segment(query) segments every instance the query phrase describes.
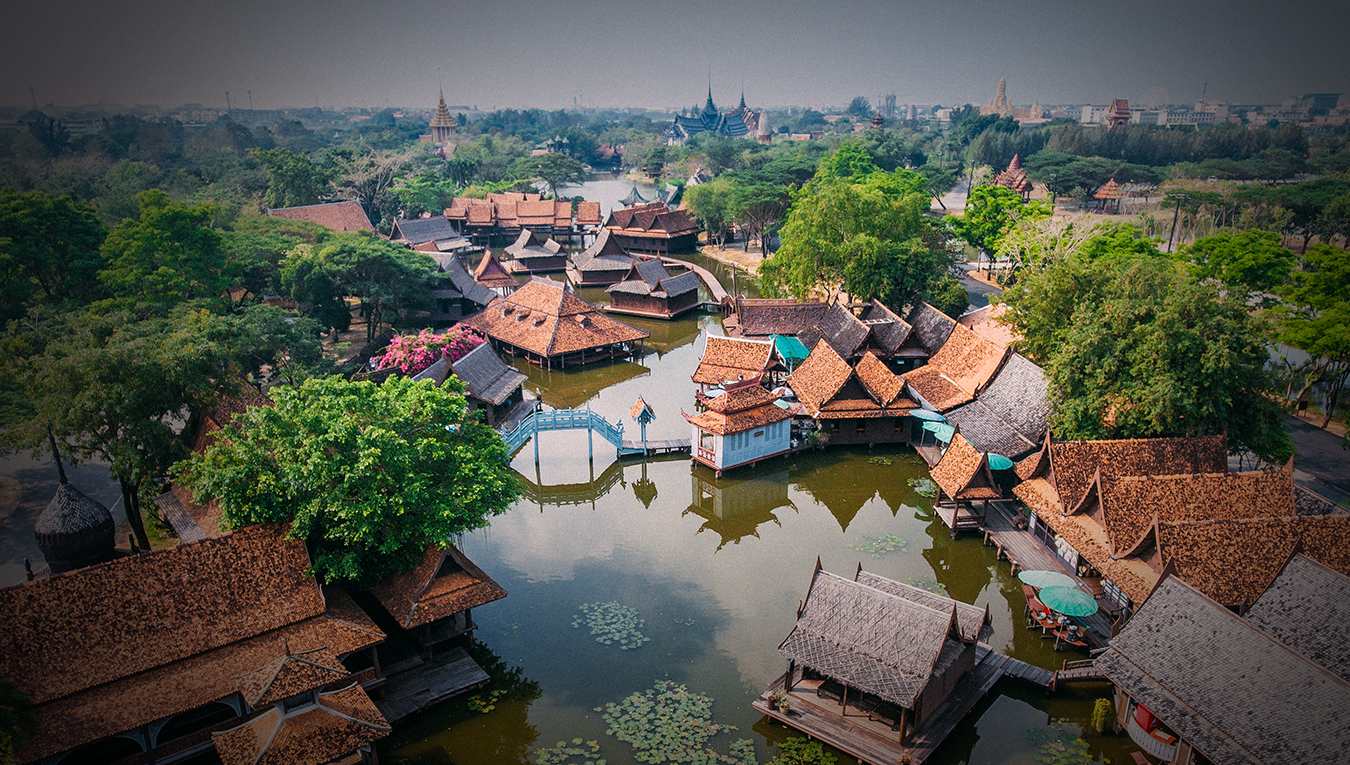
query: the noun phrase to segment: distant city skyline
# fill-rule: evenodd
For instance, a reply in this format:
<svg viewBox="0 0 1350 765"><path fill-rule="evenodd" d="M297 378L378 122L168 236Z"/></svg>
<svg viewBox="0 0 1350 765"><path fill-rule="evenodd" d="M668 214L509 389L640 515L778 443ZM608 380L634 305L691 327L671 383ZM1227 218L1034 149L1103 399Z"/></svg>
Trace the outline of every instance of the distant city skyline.
<svg viewBox="0 0 1350 765"><path fill-rule="evenodd" d="M642 5L609 0L545 3L509 0L488 4L439 4L426 0L402 0L376 9L352 0L217 4L144 0L118 6L56 1L10 6L0 45L0 105L31 106L29 86L40 105L154 104L166 109L187 103L224 109L228 90L233 108L269 109L307 107L430 108L441 85L450 104L495 108L683 108L705 100L710 68L714 98L723 108L736 105L743 83L747 102L756 107L845 105L853 97L895 93L900 104L987 104L1003 76L1014 104L1104 103L1115 97L1147 101L1165 91L1164 103L1193 104L1208 82L1208 98L1236 103L1276 103L1308 93L1350 92L1350 15L1325 0L1281 3L1140 0L1128 5L1040 0L1013 6L988 2L932 3L856 1L766 4L708 0Z"/></svg>

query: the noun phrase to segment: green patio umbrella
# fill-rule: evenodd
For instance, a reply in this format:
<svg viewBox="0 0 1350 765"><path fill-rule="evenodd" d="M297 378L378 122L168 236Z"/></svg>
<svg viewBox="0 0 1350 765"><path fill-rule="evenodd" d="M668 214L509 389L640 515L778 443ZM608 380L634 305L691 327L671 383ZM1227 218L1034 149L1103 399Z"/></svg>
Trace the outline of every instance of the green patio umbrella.
<svg viewBox="0 0 1350 765"><path fill-rule="evenodd" d="M994 470L1004 470L1014 468L1014 463L1007 457L997 453L987 452L986 454L990 468Z"/></svg>
<svg viewBox="0 0 1350 765"><path fill-rule="evenodd" d="M1049 586L1043 588L1039 591L1038 596L1042 603L1051 609L1067 616L1076 616L1080 617L1092 615L1098 610L1098 606L1094 598L1087 593L1076 588L1060 586Z"/></svg>
<svg viewBox="0 0 1350 765"><path fill-rule="evenodd" d="M915 409L909 411L909 415L921 420L935 422L945 422L945 417L937 412L923 409Z"/></svg>
<svg viewBox="0 0 1350 765"><path fill-rule="evenodd" d="M1054 586L1072 588L1076 586L1075 580L1067 575L1057 571L1047 570L1026 570L1018 573L1017 578L1024 583L1036 588L1055 587Z"/></svg>
<svg viewBox="0 0 1350 765"><path fill-rule="evenodd" d="M939 441L948 442L950 441L955 432L955 428L949 424L938 422L924 422L923 429L933 433Z"/></svg>

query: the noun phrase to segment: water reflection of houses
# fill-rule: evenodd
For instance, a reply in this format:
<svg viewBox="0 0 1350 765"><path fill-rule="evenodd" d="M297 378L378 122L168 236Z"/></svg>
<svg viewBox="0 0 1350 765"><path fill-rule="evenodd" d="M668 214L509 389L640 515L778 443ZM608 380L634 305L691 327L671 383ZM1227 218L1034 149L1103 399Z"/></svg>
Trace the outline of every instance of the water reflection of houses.
<svg viewBox="0 0 1350 765"><path fill-rule="evenodd" d="M759 536L757 529L759 525L769 522L782 526L774 511L783 507L796 510L788 495L788 482L789 472L786 468L767 475L738 479L718 478L708 475L707 471L695 468L691 472L691 503L685 511L706 519L698 532L713 531L720 536L719 550L730 542L736 544L747 535Z"/></svg>

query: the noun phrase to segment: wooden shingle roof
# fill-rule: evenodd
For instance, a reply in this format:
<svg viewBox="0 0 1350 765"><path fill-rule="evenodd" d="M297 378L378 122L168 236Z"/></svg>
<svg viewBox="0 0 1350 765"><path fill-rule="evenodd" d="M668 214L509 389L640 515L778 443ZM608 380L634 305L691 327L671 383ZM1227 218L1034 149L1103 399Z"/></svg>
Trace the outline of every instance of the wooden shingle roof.
<svg viewBox="0 0 1350 765"><path fill-rule="evenodd" d="M374 231L366 212L356 200L335 202L286 208L269 208L266 213L272 217L294 220L301 220L313 222L337 232Z"/></svg>
<svg viewBox="0 0 1350 765"><path fill-rule="evenodd" d="M911 309L905 320L912 328L913 336L930 355L934 354L942 347L956 322L927 303L921 302Z"/></svg>
<svg viewBox="0 0 1350 765"><path fill-rule="evenodd" d="M1013 346L1022 339L1009 327L1001 323L999 319L1007 313L1007 306L1003 304L991 304L965 314L958 318L957 322L989 341L1002 346Z"/></svg>
<svg viewBox="0 0 1350 765"><path fill-rule="evenodd" d="M1094 662L1107 678L1144 706L1212 762L1263 765L1331 764L1350 761L1350 729L1343 723L1343 711L1350 703L1350 685L1176 577L1167 577ZM1349 638L1344 621L1335 631L1342 644ZM1350 593L1342 589L1340 596L1344 601Z"/></svg>
<svg viewBox="0 0 1350 765"><path fill-rule="evenodd" d="M487 248L473 274L475 281L489 288L507 287L514 289L520 285L516 280L502 265L489 249Z"/></svg>
<svg viewBox="0 0 1350 765"><path fill-rule="evenodd" d="M721 435L745 432L790 418L790 412L774 404L779 398L757 384L752 382L727 389L723 394L708 400L706 411L692 416L684 413L686 421L703 430Z"/></svg>
<svg viewBox="0 0 1350 765"><path fill-rule="evenodd" d="M534 258L545 258L557 256L561 252L562 246L550 237L546 237L528 230L522 230L514 243L505 247L503 251L507 254L518 260Z"/></svg>
<svg viewBox="0 0 1350 765"><path fill-rule="evenodd" d="M277 706L239 726L211 735L223 765L324 765L354 754L360 749L388 735L391 728L360 685L354 684L346 688L317 695L315 705L287 713Z"/></svg>
<svg viewBox="0 0 1350 765"><path fill-rule="evenodd" d="M930 475L947 497L959 499L995 499L1001 496L988 465L988 457L977 450L957 431L938 463L931 469Z"/></svg>
<svg viewBox="0 0 1350 765"><path fill-rule="evenodd" d="M869 327L872 339L878 347L888 354L895 354L908 338L913 328L897 314L892 311L878 300L874 299L863 311L860 318Z"/></svg>
<svg viewBox="0 0 1350 765"><path fill-rule="evenodd" d="M945 412L973 400L972 393L963 389L937 366L929 364L905 372L901 377L915 396L939 412Z"/></svg>
<svg viewBox="0 0 1350 765"><path fill-rule="evenodd" d="M505 597L505 590L476 566L455 547L451 545L444 548L429 545L421 562L410 571L389 577L370 590L403 628L417 627Z"/></svg>
<svg viewBox="0 0 1350 765"><path fill-rule="evenodd" d="M465 384L468 395L495 406L503 403L527 381L527 376L503 362L489 343L483 343L466 354L452 364L453 373Z"/></svg>
<svg viewBox="0 0 1350 765"><path fill-rule="evenodd" d="M633 256L621 247L608 229L604 229L596 237L593 243L583 251L573 256L573 263L580 271L622 271L626 273L632 265Z"/></svg>
<svg viewBox="0 0 1350 765"><path fill-rule="evenodd" d="M693 382L703 384L716 384L744 379L761 379L771 364L774 356L774 344L767 340L754 340L707 335L705 349L698 366L692 377Z"/></svg>
<svg viewBox="0 0 1350 765"><path fill-rule="evenodd" d="M752 336L784 335L797 336L809 330L821 320L829 307L825 302L775 299L757 299L737 298L735 302L735 312L740 323L740 330L743 335Z"/></svg>
<svg viewBox="0 0 1350 765"><path fill-rule="evenodd" d="M395 221L391 239L395 241L405 241L414 245L441 240L461 238L459 234L453 227L448 219L441 214L425 218L407 219Z"/></svg>
<svg viewBox="0 0 1350 765"><path fill-rule="evenodd" d="M993 632L988 606L978 606L966 603L907 584L864 571L860 568L855 577L855 581L920 604L941 612L950 607L955 607L958 632L963 642L972 643L985 639Z"/></svg>
<svg viewBox="0 0 1350 765"><path fill-rule="evenodd" d="M810 355L792 373L786 380L809 415L819 419L839 419L901 416L918 405L901 395L900 378L896 376L870 352L859 362L856 370L822 338L817 342Z"/></svg>
<svg viewBox="0 0 1350 765"><path fill-rule="evenodd" d="M853 375L853 368L823 339L816 343L809 357L799 365L788 378L787 382L807 411L814 416L826 402L833 398Z"/></svg>
<svg viewBox="0 0 1350 765"><path fill-rule="evenodd" d="M808 347L814 347L818 340L826 340L836 352L846 359L854 358L861 354L870 335L869 328L846 306L839 302L831 304L819 322L809 330L801 334L800 340Z"/></svg>
<svg viewBox="0 0 1350 765"><path fill-rule="evenodd" d="M778 649L780 654L850 687L868 692L899 706L912 709L929 681L949 638L957 636L955 603L943 611L898 595L817 569L796 624Z"/></svg>
<svg viewBox="0 0 1350 765"><path fill-rule="evenodd" d="M485 310L464 319L463 323L473 326L494 339L543 356L551 356L604 347L612 344L635 341L649 336L648 332L638 329L605 315L596 307L552 280L535 277L508 297L494 299Z"/></svg>
<svg viewBox="0 0 1350 765"><path fill-rule="evenodd" d="M958 386L972 395L978 394L1000 368L1007 353L1006 347L999 346L981 337L963 325L955 324L940 350L930 358L929 365L939 369Z"/></svg>
<svg viewBox="0 0 1350 765"><path fill-rule="evenodd" d="M1098 471L1107 478L1131 476L1226 472L1227 466L1227 452L1226 437L1219 435L1210 437L1138 439L1057 442L1048 446L1049 462L1040 469L1052 469L1052 482L1062 508L1067 512L1078 506Z"/></svg>
<svg viewBox="0 0 1350 765"><path fill-rule="evenodd" d="M1295 554L1273 581L1244 615L1248 622L1309 660L1350 683L1350 577L1301 554Z"/></svg>

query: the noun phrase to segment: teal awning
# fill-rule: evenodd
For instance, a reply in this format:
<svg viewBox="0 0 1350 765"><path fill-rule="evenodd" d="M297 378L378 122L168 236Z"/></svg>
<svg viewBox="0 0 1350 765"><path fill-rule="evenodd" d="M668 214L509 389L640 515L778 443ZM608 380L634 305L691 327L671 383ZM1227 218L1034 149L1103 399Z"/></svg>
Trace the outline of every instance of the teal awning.
<svg viewBox="0 0 1350 765"><path fill-rule="evenodd" d="M779 356L792 365L799 363L807 358L810 352L800 340L793 336L773 335L771 339Z"/></svg>
<svg viewBox="0 0 1350 765"><path fill-rule="evenodd" d="M1006 470L1014 467L1013 461L1005 456L997 453L987 452L988 464L992 470Z"/></svg>
<svg viewBox="0 0 1350 765"><path fill-rule="evenodd" d="M951 425L945 423L935 422L924 422L923 429L933 433L939 441L949 442L955 433L955 428Z"/></svg>
<svg viewBox="0 0 1350 765"><path fill-rule="evenodd" d="M922 409L914 409L909 411L909 415L921 420L936 422L944 422L946 417L934 411Z"/></svg>

